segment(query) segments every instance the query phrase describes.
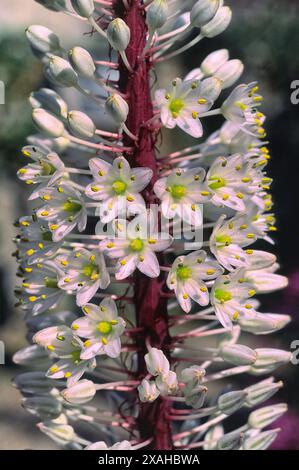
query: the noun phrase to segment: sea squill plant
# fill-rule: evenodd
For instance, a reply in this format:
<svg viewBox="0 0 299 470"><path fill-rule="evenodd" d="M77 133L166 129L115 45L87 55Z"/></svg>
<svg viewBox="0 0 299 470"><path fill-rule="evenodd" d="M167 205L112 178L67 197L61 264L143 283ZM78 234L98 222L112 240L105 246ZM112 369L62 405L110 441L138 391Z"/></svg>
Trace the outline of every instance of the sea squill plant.
<svg viewBox="0 0 299 470"><path fill-rule="evenodd" d="M46 8L72 16L85 23L100 45L108 45L109 55L105 60L96 59L85 49L78 46L66 51L58 36L45 26L29 25L26 35L34 54L42 61L46 77L51 87L34 91L30 97L33 121L39 133L30 137L22 152L27 161L18 172L19 178L29 187L32 212L18 220L17 253L21 283L15 291L24 312L30 345L15 354L15 362L30 369L16 377L15 384L23 395L22 405L40 419L39 429L65 449L112 449L267 449L280 429L267 430L267 426L286 411L286 404L265 404L283 385L269 374L290 361L290 352L266 347L251 347L250 335L267 335L282 329L291 319L285 315L260 312L260 295L283 288L288 281L276 272L279 267L275 255L255 248L255 241L272 242L270 235L276 230L266 166L270 158L264 125L265 117L260 108L263 100L256 82L236 85L243 71L243 63L223 49L211 53L184 78L170 77L166 89L159 88L159 73L155 74L156 65L179 55L202 40L208 40L222 33L231 21L231 9L221 0L38 0ZM193 138L193 144L185 148L174 147L166 156L158 152L163 128L172 129L176 127ZM205 135L202 120L215 115L224 117L222 127L209 136ZM73 88L84 104L82 110L70 109L65 99L64 88ZM233 415L242 409L243 424L232 431ZM240 389L233 379L241 374L245 387ZM85 110L94 110L91 118Z"/></svg>

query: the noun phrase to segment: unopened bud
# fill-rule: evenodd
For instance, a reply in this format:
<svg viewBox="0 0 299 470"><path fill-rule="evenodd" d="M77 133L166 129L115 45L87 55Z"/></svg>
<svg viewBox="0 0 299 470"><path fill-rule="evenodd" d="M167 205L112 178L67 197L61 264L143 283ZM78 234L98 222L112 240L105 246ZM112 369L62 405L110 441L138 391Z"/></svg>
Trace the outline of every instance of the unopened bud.
<svg viewBox="0 0 299 470"><path fill-rule="evenodd" d="M153 31L158 29L162 27L166 22L168 17L168 7L167 0L154 0L154 1L149 7L147 11L146 17L146 21L149 27L149 29Z"/></svg>
<svg viewBox="0 0 299 470"><path fill-rule="evenodd" d="M22 406L32 414L39 416L42 419L55 419L61 414L62 410L62 404L55 397L49 396L36 396L28 398L22 398Z"/></svg>
<svg viewBox="0 0 299 470"><path fill-rule="evenodd" d="M160 394L155 382L146 380L147 379L143 379L141 383L138 387L137 390L138 388L139 397L141 402L152 402L156 400L156 399Z"/></svg>
<svg viewBox="0 0 299 470"><path fill-rule="evenodd" d="M73 427L67 424L67 417L63 414L54 420L42 422L37 424L37 426L40 430L40 431L44 433L52 439L59 445L63 446L67 444L74 439L75 433Z"/></svg>
<svg viewBox="0 0 299 470"><path fill-rule="evenodd" d="M201 86L200 91L203 97L204 96L206 100L215 101L219 96L221 94L222 88L221 82L218 78L214 77L204 79L201 83Z"/></svg>
<svg viewBox="0 0 299 470"><path fill-rule="evenodd" d="M80 76L88 78L93 78L95 73L96 69L93 59L89 52L85 49L81 47L74 47L73 49L69 50L68 55L71 64L73 68Z"/></svg>
<svg viewBox="0 0 299 470"><path fill-rule="evenodd" d="M184 389L183 388L183 393L185 397L186 403L187 406L191 406L193 408L197 409L201 408L204 404L204 403L208 390L207 386L199 385L195 387L191 387L191 385L186 385Z"/></svg>
<svg viewBox="0 0 299 470"><path fill-rule="evenodd" d="M151 348L149 352L146 354L144 358L146 363L148 372L154 376L163 375L164 375L168 374L169 370L169 362L165 355L164 355L162 351L156 348Z"/></svg>
<svg viewBox="0 0 299 470"><path fill-rule="evenodd" d="M80 111L70 111L67 117L69 126L72 133L76 136L80 138L92 138L95 134L96 129L95 125L91 119L84 113Z"/></svg>
<svg viewBox="0 0 299 470"><path fill-rule="evenodd" d="M220 0L198 0L194 5L190 13L190 20L192 25L200 28L211 21L214 17L218 9L220 4Z"/></svg>
<svg viewBox="0 0 299 470"><path fill-rule="evenodd" d="M232 414L241 408L245 402L247 394L247 392L242 390L238 391L234 391L226 393L220 396L217 403L219 411L228 415Z"/></svg>
<svg viewBox="0 0 299 470"><path fill-rule="evenodd" d="M231 9L226 6L219 8L216 14L212 20L201 28L201 34L206 37L211 38L216 36L220 34L227 28L231 21L232 15Z"/></svg>
<svg viewBox="0 0 299 470"><path fill-rule="evenodd" d="M66 118L67 114L68 107L66 102L54 91L50 89L46 88L41 89L31 93L29 100L30 103L33 108L43 108L59 117Z"/></svg>
<svg viewBox="0 0 299 470"><path fill-rule="evenodd" d="M94 12L95 8L93 0L71 0L71 4L76 13L81 16L87 19L91 17Z"/></svg>
<svg viewBox="0 0 299 470"><path fill-rule="evenodd" d="M124 123L126 121L129 111L129 107L126 101L119 95L115 93L107 98L105 105L105 109L107 113L115 122L115 123L119 125Z"/></svg>
<svg viewBox="0 0 299 470"><path fill-rule="evenodd" d="M40 25L32 25L26 29L26 34L28 41L29 39L30 44L34 49L43 53L55 52L60 49L60 44L58 36L54 32L48 28Z"/></svg>
<svg viewBox="0 0 299 470"><path fill-rule="evenodd" d="M19 389L22 393L35 394L48 394L53 388L53 381L47 378L44 372L35 371L37 372L28 372L20 374L13 379L13 385Z"/></svg>
<svg viewBox="0 0 299 470"><path fill-rule="evenodd" d="M217 449L217 443L222 436L224 435L224 431L223 426L219 424L220 425L213 426L205 435L204 442L205 442L204 446L204 450L213 450Z"/></svg>
<svg viewBox="0 0 299 470"><path fill-rule="evenodd" d="M125 51L130 41L131 34L130 29L124 21L120 18L115 18L117 19L112 20L109 25L106 32L108 40L114 50L119 51Z"/></svg>
<svg viewBox="0 0 299 470"><path fill-rule="evenodd" d="M52 11L63 11L68 9L67 6L67 0L35 0L35 1L43 6L48 9Z"/></svg>
<svg viewBox="0 0 299 470"><path fill-rule="evenodd" d="M82 404L91 401L94 397L96 393L96 388L93 382L89 380L84 379L79 381L74 385L63 390L61 394L66 401L73 404Z"/></svg>
<svg viewBox="0 0 299 470"><path fill-rule="evenodd" d="M56 138L62 136L64 132L64 126L62 122L55 116L42 108L38 108L33 110L32 117L34 123L40 132L45 133L47 136Z"/></svg>
<svg viewBox="0 0 299 470"><path fill-rule="evenodd" d="M261 408L252 412L249 416L248 421L248 425L256 429L261 429L269 425L283 415L287 410L287 405L283 403L273 405Z"/></svg>
<svg viewBox="0 0 299 470"><path fill-rule="evenodd" d="M241 61L237 59L233 60L231 60L224 64L216 71L215 76L221 80L222 84L222 89L225 89L231 86L239 79L243 72L244 68L244 67Z"/></svg>
<svg viewBox="0 0 299 470"><path fill-rule="evenodd" d="M287 315L257 313L251 317L252 316L246 316L238 318L238 323L241 327L243 331L249 332L258 335L270 334L270 333L278 331L288 324L290 321L290 317Z"/></svg>
<svg viewBox="0 0 299 470"><path fill-rule="evenodd" d="M237 430L230 433L228 433L221 437L218 442L217 445L218 450L239 450L242 444L244 436L244 434L238 430Z"/></svg>
<svg viewBox="0 0 299 470"><path fill-rule="evenodd" d="M230 344L223 347L220 352L221 357L226 361L236 366L240 365L249 365L254 364L257 358L257 353L249 347L243 345L235 344Z"/></svg>
<svg viewBox="0 0 299 470"><path fill-rule="evenodd" d="M264 368L270 366L275 366L277 367L283 364L290 362L292 356L291 352L278 349L268 348L260 348L256 349L257 359L253 367L257 369L260 368Z"/></svg>
<svg viewBox="0 0 299 470"><path fill-rule="evenodd" d="M51 56L49 63L49 68L51 73L53 77L61 86L68 87L75 87L78 82L78 76L68 61L58 56Z"/></svg>
<svg viewBox="0 0 299 470"><path fill-rule="evenodd" d="M270 378L248 387L244 390L247 392L246 403L247 407L252 407L264 402L270 398L283 386L283 382L274 383L272 378Z"/></svg>
<svg viewBox="0 0 299 470"><path fill-rule="evenodd" d="M186 384L190 384L194 386L199 385L202 381L205 375L205 369L201 368L200 366L194 365L182 370L181 375L181 380Z"/></svg>
<svg viewBox="0 0 299 470"><path fill-rule="evenodd" d="M25 347L20 350L14 354L13 358L13 362L19 365L25 366L36 367L43 370L50 366L51 362L47 353L42 347L35 345Z"/></svg>
<svg viewBox="0 0 299 470"><path fill-rule="evenodd" d="M160 392L163 396L177 392L178 388L179 388L177 376L175 372L171 371L167 373L169 374L158 376L156 380L156 384Z"/></svg>
<svg viewBox="0 0 299 470"><path fill-rule="evenodd" d="M215 51L208 55L205 59L201 64L200 68L203 74L208 76L210 75L214 75L215 72L229 60L229 53L227 49L221 49Z"/></svg>
<svg viewBox="0 0 299 470"><path fill-rule="evenodd" d="M264 450L268 449L275 439L280 431L280 428L277 428L277 429L266 431L245 439L243 445L243 450Z"/></svg>

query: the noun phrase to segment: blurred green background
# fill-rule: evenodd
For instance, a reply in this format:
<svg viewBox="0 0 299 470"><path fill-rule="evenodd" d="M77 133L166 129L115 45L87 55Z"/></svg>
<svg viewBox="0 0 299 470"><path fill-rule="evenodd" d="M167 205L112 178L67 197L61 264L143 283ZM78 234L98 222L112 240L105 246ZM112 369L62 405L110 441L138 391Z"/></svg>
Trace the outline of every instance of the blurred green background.
<svg viewBox="0 0 299 470"><path fill-rule="evenodd" d="M183 76L192 68L197 67L206 55L216 49L229 48L232 58L240 58L245 64L244 82L258 80L265 99L264 111L268 117L267 128L272 157L269 167L270 174L274 179L273 191L279 230L275 236L277 244L275 251L282 266L281 272L290 277L290 285L284 292L263 298L263 311L286 313L293 315L293 322L286 330L259 343L288 349L292 340L299 338L299 253L298 246L299 180L299 107L292 104L290 99L292 82L299 79L299 4L297 0L226 0L233 9L233 20L229 29L219 37L201 43L178 60L173 60L159 69L159 84L168 83L170 76ZM34 131L27 102L30 91L47 85L42 73L42 67L31 53L24 36L25 27L31 24L43 24L54 30L60 37L65 46L82 45L90 49L99 47L94 38L84 35L89 29L70 17L48 11L32 0L0 0L0 78L6 85L6 105L0 105L0 297L0 338L6 345L6 364L0 366L0 449L14 449L35 448L50 449L55 447L35 429L33 418L20 407L18 392L10 386L10 380L17 372L17 367L13 365L11 358L15 351L26 344L22 313L14 307L13 287L16 281L15 277L16 265L11 255L14 250L12 239L15 234L13 223L17 217L26 213L25 188L16 178L15 173L21 163L20 150L26 141L26 136ZM287 383L279 398L288 402L290 407L289 413L282 423L284 430L275 448L299 450L299 403L298 399L299 367L290 365L276 374ZM216 119L208 122L207 132L214 130L218 123ZM180 148L183 147L182 134L177 134L175 138Z"/></svg>

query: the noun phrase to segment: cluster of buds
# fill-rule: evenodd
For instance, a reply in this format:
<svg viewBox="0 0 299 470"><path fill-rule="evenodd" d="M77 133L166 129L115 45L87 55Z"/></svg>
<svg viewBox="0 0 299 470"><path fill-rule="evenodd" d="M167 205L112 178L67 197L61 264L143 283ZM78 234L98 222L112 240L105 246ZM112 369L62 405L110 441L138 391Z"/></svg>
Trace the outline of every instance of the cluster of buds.
<svg viewBox="0 0 299 470"><path fill-rule="evenodd" d="M156 87L151 97L151 75L155 65L182 53L204 39L216 37L227 28L231 19L231 11L222 0L199 0L195 1L139 0L37 0L47 8L62 12L88 24L112 50L110 61L96 61L86 49L76 46L66 51L56 33L43 26L32 25L25 32L34 53L44 66L45 76L53 88L43 88L31 94L32 119L39 133L30 137L22 152L27 161L18 172L18 178L33 190L27 198L35 204L32 213L18 219L17 252L21 282L15 292L24 311L30 345L14 354L15 363L36 369L16 376L15 384L23 395L23 407L41 419L38 428L64 449L122 450L143 448L156 449L267 449L280 431L264 429L287 410L283 403L254 409L273 396L283 385L268 377L241 390L235 389L233 377L239 374L266 376L290 361L290 352L267 347L251 349L250 335L264 335L277 332L290 322L288 315L260 312L260 300L254 296L284 288L287 279L276 272L279 268L275 254L253 248L257 240L273 243L271 234L276 228L266 167L270 158L258 85L254 83L235 85L243 71L243 63L223 49L211 53L184 78L173 78L166 89ZM192 145L160 156L156 147L158 133L176 127L193 139ZM64 97L64 88L72 88L96 108L92 118L82 110L70 109ZM231 433L226 431L225 420L241 409L248 411L246 423ZM211 116L223 117L223 125L209 137L205 135L202 120ZM204 239L194 245L188 243L190 233L201 233ZM112 132L100 128L104 112L109 120ZM226 99L221 98L222 90L234 87ZM110 83L111 71L117 79ZM216 109L215 101L223 103Z"/></svg>

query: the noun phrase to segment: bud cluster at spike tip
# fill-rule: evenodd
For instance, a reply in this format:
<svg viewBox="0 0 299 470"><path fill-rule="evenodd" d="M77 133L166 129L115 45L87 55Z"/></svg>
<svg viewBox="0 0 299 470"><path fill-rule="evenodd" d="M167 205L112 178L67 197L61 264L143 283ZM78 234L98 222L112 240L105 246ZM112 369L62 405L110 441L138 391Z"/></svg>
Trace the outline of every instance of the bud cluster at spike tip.
<svg viewBox="0 0 299 470"><path fill-rule="evenodd" d="M105 61L98 61L94 52L73 43L68 51L55 32L44 26L33 24L26 29L26 36L34 54L41 62L50 87L33 91L29 98L36 134L28 137L28 144L22 150L22 164L17 174L34 206L16 222L16 256L18 263L17 305L24 311L30 345L15 353L14 362L28 368L14 379L14 384L24 396L22 406L39 419L38 428L63 449L105 450L154 449L158 439L170 442L165 450L202 447L207 450L263 450L269 447L280 429L266 429L288 409L283 402L268 406L266 402L284 385L271 375L291 361L291 352L272 348L269 341L263 342L264 336L277 332L289 323L290 316L263 311L261 295L284 288L288 280L278 273L280 267L274 254L254 246L260 239L271 245L276 228L270 189L273 180L266 174L271 152L266 141L265 116L261 110L262 99L257 82L239 83L245 65L225 49L213 51L184 77L172 77L166 89L159 86L159 72L148 104L148 91L137 85L135 63L145 64L144 88L151 82L156 64L181 54L196 44L223 33L231 21L232 11L222 0L202 0L181 2L175 11L168 0L145 2L139 18L144 30L143 52L133 57L140 44L130 21L131 2L120 0L115 11L111 3L89 0L36 0L47 9L70 15L92 28L96 40L110 51ZM149 299L142 305L137 290L139 278L154 287L157 304L152 319L167 302L163 329L158 320L148 324ZM178 129L178 137L193 139L187 149L175 146L169 155L160 155L158 134L164 130ZM203 247L187 249L184 235L178 240L175 229L181 222L193 230L204 230ZM144 438L141 422L148 406L158 411L157 400L163 408L167 402L175 404L149 422L150 437ZM150 110L151 118L136 129L129 128L138 118L140 109L134 106L134 100ZM209 136L202 122L211 115L222 118L221 127ZM241 411L242 429L226 428L226 418ZM233 375L246 374L251 378L242 389L234 383ZM65 88L80 96L81 109L74 109ZM156 202L162 223L157 223L151 202ZM216 388L209 383L222 380L226 383ZM146 154L148 144L154 161ZM159 432L171 433L163 440ZM90 113L91 105L95 105L97 112ZM159 420L170 421L164 428ZM136 83L135 90L125 84ZM84 422L90 425L84 434Z"/></svg>

